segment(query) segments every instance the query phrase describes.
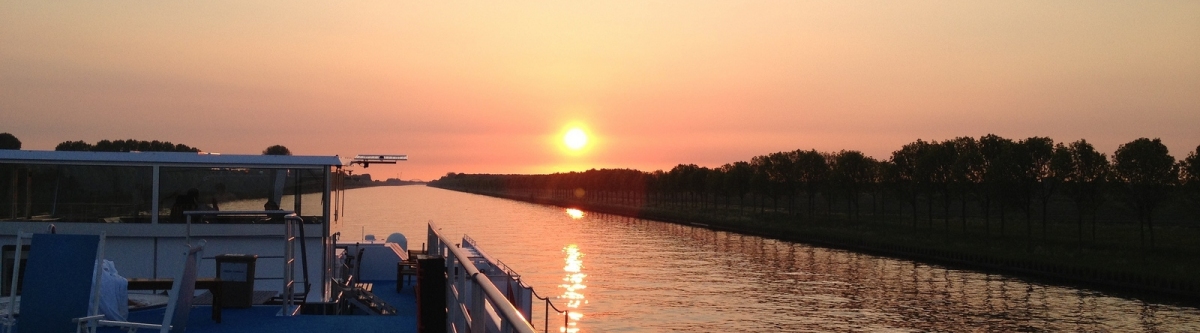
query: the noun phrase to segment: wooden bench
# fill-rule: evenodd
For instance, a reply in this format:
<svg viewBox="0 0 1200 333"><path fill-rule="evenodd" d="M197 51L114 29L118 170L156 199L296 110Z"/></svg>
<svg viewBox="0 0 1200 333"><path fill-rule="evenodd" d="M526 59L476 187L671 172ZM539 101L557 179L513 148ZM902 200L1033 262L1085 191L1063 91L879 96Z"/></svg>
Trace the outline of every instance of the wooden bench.
<svg viewBox="0 0 1200 333"><path fill-rule="evenodd" d="M197 278L195 285L195 289L203 289L208 290L212 295L212 318L216 323L221 323L221 303L220 280L216 278ZM172 290L173 279L168 278L158 279L134 278L129 278L127 290Z"/></svg>

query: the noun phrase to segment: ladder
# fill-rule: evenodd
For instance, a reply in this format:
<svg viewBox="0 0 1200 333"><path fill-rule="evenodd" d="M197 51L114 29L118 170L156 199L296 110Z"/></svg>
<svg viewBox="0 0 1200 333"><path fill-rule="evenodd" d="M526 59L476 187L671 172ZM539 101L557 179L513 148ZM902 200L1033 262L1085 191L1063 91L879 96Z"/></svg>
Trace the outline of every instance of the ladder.
<svg viewBox="0 0 1200 333"><path fill-rule="evenodd" d="M294 214L285 217L284 222L284 268L282 302L281 308L276 316L294 316L299 313L299 307L295 300L297 296L306 297L308 291L307 270L307 260L304 260L305 280L305 292L299 295L295 293L295 259L296 242L300 241L301 252L304 247L302 219ZM306 253L301 253L301 257L306 258Z"/></svg>

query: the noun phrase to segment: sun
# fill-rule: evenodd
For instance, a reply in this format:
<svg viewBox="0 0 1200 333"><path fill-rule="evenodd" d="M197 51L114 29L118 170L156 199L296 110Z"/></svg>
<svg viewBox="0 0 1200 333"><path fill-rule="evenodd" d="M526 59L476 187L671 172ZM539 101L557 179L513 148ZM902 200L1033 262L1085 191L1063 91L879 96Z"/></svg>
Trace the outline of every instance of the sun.
<svg viewBox="0 0 1200 333"><path fill-rule="evenodd" d="M566 133L563 138L563 141L566 146L567 147L572 150L579 150L583 148L587 145L588 141L588 134L581 129L577 128L573 128Z"/></svg>

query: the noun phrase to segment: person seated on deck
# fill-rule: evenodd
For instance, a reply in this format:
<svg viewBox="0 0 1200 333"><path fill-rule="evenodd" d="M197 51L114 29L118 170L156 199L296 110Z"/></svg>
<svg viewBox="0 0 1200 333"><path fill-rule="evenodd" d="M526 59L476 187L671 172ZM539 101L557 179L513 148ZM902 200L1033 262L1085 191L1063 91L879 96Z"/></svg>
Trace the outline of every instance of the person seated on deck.
<svg viewBox="0 0 1200 333"><path fill-rule="evenodd" d="M195 188L191 188L185 194L177 196L171 208L169 220L174 223L182 223L186 222L186 217L183 213L186 211L190 211L197 210L198 206L199 190Z"/></svg>
<svg viewBox="0 0 1200 333"><path fill-rule="evenodd" d="M260 223L282 223L284 219L284 214L280 213L276 214L267 214L267 218L260 221ZM274 201L269 199L264 205L264 211L277 211L281 210L279 204Z"/></svg>

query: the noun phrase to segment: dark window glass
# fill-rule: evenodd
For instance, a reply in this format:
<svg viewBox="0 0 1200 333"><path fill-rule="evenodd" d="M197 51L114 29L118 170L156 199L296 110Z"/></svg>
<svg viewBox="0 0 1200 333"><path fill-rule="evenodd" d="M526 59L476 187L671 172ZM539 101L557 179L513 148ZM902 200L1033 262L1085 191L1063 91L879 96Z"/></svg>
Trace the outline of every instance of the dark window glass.
<svg viewBox="0 0 1200 333"><path fill-rule="evenodd" d="M0 210L0 220L13 221L45 221L115 223L150 223L152 187L152 167L19 164L0 164Z"/></svg>
<svg viewBox="0 0 1200 333"><path fill-rule="evenodd" d="M259 169L237 168L185 168L163 167L160 171L160 223L182 223L186 221L186 211L206 211L213 212L278 210L291 211L306 217L306 221L317 222L323 213L322 198L324 186L324 172L316 169ZM228 214L193 216L193 223L277 223L282 221L277 215L259 213L230 216ZM302 201L294 200L298 193Z"/></svg>

